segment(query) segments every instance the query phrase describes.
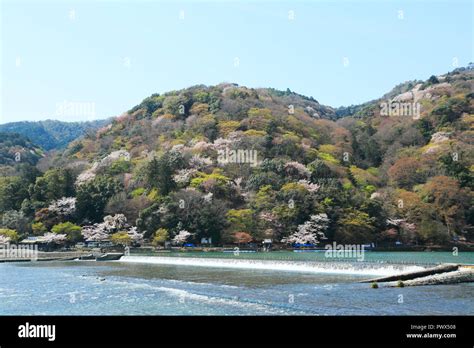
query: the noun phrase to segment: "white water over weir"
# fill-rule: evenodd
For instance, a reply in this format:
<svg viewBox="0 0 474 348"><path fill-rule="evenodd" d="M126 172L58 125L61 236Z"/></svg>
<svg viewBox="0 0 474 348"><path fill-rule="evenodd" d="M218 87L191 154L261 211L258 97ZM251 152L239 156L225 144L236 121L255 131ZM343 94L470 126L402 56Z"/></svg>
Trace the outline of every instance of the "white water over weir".
<svg viewBox="0 0 474 348"><path fill-rule="evenodd" d="M423 270L425 267L390 264L384 264L361 262L355 261L351 263L347 262L313 262L291 261L269 260L234 259L204 258L170 257L152 256L124 256L120 260L112 262L140 263L165 265L188 266L192 266L214 268L223 268L246 269L312 273L344 274L355 275L371 275L382 276L395 275L403 272Z"/></svg>

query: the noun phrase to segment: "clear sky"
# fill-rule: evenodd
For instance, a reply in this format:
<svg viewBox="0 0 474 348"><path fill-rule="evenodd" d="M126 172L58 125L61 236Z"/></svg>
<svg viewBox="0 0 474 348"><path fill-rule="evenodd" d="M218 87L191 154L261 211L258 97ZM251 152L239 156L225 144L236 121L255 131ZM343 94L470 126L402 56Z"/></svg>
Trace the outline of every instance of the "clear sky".
<svg viewBox="0 0 474 348"><path fill-rule="evenodd" d="M473 0L416 1L171 1L84 1L0 0L1 4L1 96L0 123L51 118L68 121L101 118L118 115L134 106L147 96L197 84L213 85L222 82L233 82L250 87L271 87L291 90L313 97L321 103L333 106L356 104L379 97L400 82L412 79L425 79L434 74L441 74L474 61Z"/></svg>

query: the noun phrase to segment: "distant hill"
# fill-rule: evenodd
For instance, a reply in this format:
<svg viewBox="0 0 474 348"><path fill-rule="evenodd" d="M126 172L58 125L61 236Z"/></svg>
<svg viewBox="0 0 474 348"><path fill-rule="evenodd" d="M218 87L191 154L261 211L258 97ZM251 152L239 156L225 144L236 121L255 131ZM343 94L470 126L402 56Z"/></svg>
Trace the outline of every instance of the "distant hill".
<svg viewBox="0 0 474 348"><path fill-rule="evenodd" d="M97 129L105 125L110 122L110 118L105 120L101 120L84 122L65 122L54 120L49 120L33 122L28 121L14 122L0 125L0 132L13 133L17 133L26 136L34 143L46 150L59 149L66 147L70 142L84 135L88 131Z"/></svg>
<svg viewBox="0 0 474 348"><path fill-rule="evenodd" d="M34 166L42 156L44 151L37 146L35 146L27 137L14 133L6 133L0 132L0 165L4 165L11 166L18 162L19 163L27 163Z"/></svg>

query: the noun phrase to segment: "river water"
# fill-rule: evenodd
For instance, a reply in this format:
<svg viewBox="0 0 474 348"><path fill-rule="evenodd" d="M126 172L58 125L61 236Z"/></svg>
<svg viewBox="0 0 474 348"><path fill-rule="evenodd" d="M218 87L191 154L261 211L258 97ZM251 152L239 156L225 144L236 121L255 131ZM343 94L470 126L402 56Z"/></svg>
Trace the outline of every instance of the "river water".
<svg viewBox="0 0 474 348"><path fill-rule="evenodd" d="M171 253L160 256L134 255L125 257L119 261L107 262L85 261L6 263L0 264L0 315L470 315L474 314L474 283L413 287L372 289L368 283L357 283L361 280L445 262L474 264L474 253L460 252L458 257L446 252L365 252L364 261L331 259L320 252L305 253L280 252L247 254L197 253Z"/></svg>

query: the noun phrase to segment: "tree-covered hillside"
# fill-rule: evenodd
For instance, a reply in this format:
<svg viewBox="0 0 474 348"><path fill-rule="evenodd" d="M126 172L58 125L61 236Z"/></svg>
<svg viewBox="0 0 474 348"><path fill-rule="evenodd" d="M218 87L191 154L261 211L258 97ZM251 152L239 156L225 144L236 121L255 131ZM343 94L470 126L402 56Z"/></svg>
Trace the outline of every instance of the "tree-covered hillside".
<svg viewBox="0 0 474 348"><path fill-rule="evenodd" d="M213 243L237 243L267 239L293 243L311 243L324 234L328 240L340 243L376 243L380 245L444 245L473 242L473 154L472 141L474 121L473 69L468 68L399 87L380 99L349 110L333 109L289 90L253 89L230 84L214 86L197 86L160 95L154 94L98 131L72 143L61 153L50 160L50 169L34 178L24 178L22 174L0 178L0 212L4 218L4 227L14 228L21 233L43 233L68 222L83 226L82 235L74 235L73 239L106 237L111 230L119 244L137 232L158 244L168 240L198 242L212 237ZM138 228L131 233L107 226L124 226L124 221Z"/></svg>
<svg viewBox="0 0 474 348"><path fill-rule="evenodd" d="M13 165L17 162L24 162L35 165L44 152L40 148L32 143L28 138L16 133L6 133L0 132L0 165Z"/></svg>
<svg viewBox="0 0 474 348"><path fill-rule="evenodd" d="M0 132L17 133L26 136L34 143L46 150L59 149L66 147L70 142L82 136L87 133L105 125L111 120L101 120L85 122L65 122L54 120L49 120L33 122L25 121L8 123L0 125Z"/></svg>

